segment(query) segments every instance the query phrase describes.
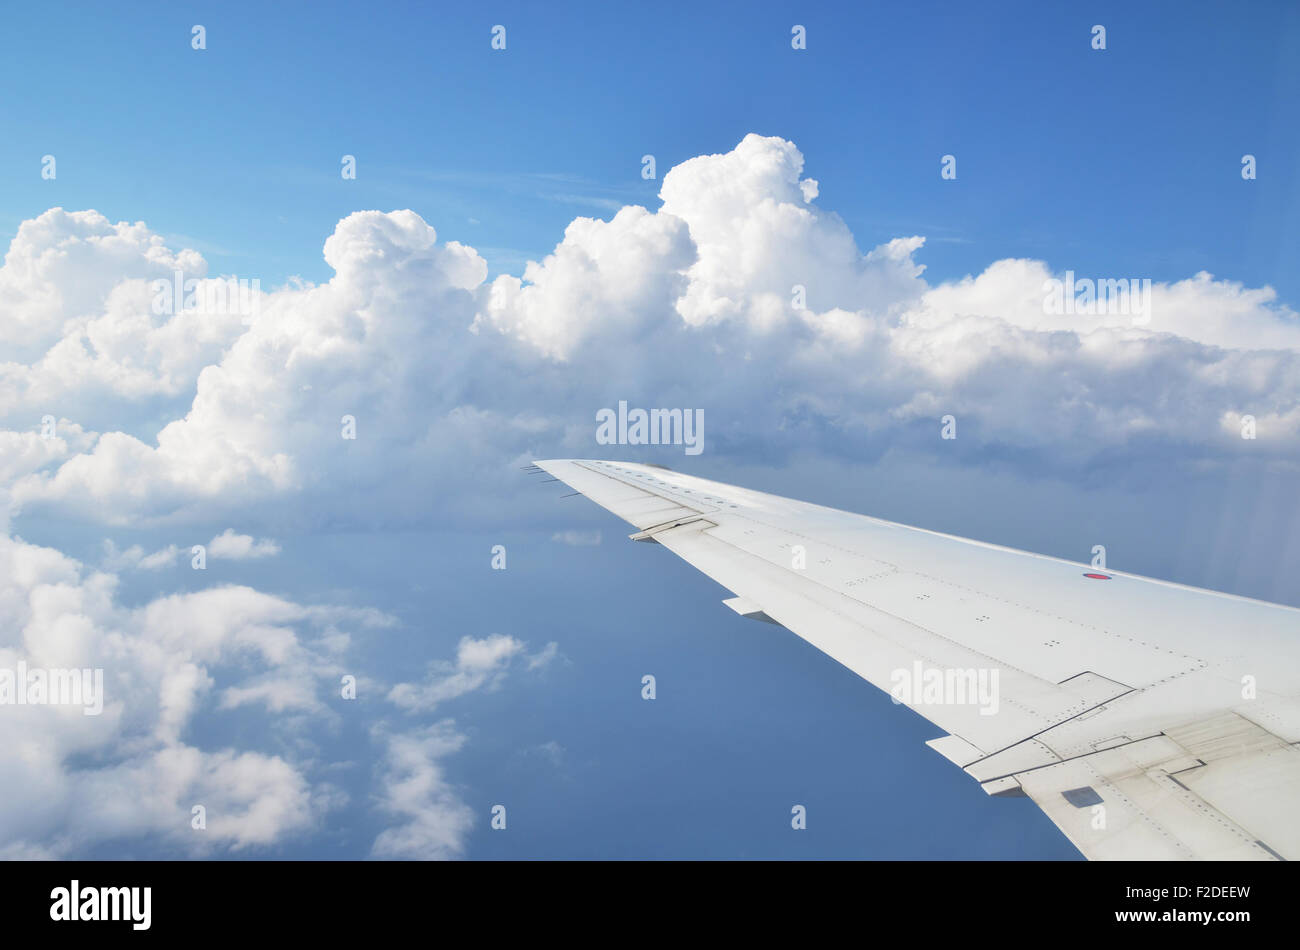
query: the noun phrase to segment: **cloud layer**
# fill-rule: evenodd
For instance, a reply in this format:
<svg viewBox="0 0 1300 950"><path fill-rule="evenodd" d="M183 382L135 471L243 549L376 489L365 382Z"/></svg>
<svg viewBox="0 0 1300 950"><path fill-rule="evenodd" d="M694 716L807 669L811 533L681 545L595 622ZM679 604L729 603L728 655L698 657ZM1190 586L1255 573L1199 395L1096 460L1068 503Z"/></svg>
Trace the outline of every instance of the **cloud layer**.
<svg viewBox="0 0 1300 950"><path fill-rule="evenodd" d="M922 278L922 237L901 237L863 253L840 217L818 207L816 181L802 176L803 157L789 141L749 135L731 153L692 158L664 176L659 210L625 206L608 221L578 218L546 259L486 283L486 263L471 247L438 243L433 228L411 211L355 213L341 221L323 250L336 275L322 286L293 285L261 294L257 318L150 314L148 278L179 268L202 274L207 267L193 251L170 251L142 225L111 224L94 212L51 211L22 226L0 273L8 319L18 330L0 368L0 417L10 420L8 470L15 503L27 507L55 504L110 523L189 517L195 512L305 496L340 519L378 525L395 511L432 518L449 496L469 518L490 512L506 461L535 452L593 454L594 411L626 397L633 404L705 408L712 452L738 452L761 439L768 454L814 451L851 460L900 446L939 452L939 417L955 415L962 447L1026 454L1065 474L1119 452L1201 463L1252 453L1293 460L1300 432L1300 320L1272 292L1200 275L1152 287L1147 315L1053 313L1044 305L1046 281L1062 277L1037 260L997 260L979 275L932 286ZM1258 440L1243 448L1241 417L1256 418ZM55 438L36 442L39 418L56 417ZM434 496L421 488L434 471L449 489Z"/></svg>

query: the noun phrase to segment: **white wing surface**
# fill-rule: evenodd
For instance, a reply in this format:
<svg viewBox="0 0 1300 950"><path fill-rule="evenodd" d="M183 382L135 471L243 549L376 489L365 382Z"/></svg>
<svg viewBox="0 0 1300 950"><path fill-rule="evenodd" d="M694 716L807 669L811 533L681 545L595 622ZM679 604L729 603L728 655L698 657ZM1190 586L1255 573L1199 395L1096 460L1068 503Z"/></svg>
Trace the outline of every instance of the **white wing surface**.
<svg viewBox="0 0 1300 950"><path fill-rule="evenodd" d="M1300 854L1300 610L1008 549L714 482L648 465L588 460L548 460L536 464L638 529L632 538L661 544L734 593L725 603L740 614L782 625L879 688L886 690L947 733L928 744L974 778L989 795L1028 795L1087 857L1097 859L1293 859Z"/></svg>

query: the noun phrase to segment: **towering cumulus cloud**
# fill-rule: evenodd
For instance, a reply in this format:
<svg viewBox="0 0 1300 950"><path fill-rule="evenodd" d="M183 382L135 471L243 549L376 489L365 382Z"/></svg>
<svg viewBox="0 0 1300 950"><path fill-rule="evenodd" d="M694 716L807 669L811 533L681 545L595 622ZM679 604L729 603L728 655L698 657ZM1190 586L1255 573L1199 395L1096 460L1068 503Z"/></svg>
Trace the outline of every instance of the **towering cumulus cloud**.
<svg viewBox="0 0 1300 950"><path fill-rule="evenodd" d="M1300 430L1297 316L1266 288L1253 289L1200 274L1151 288L1147 313L1053 312L1044 289L1061 275L1032 260L998 260L977 276L932 286L922 278L923 237L905 236L863 253L840 217L817 206L818 188L792 142L749 135L730 153L691 158L665 175L659 210L624 207L609 221L577 218L548 257L488 283L485 261L469 246L437 243L435 231L412 211L354 213L340 222L324 249L335 276L322 286L290 286L261 294L256 319L149 313L149 278L177 269L206 270L194 251L171 252L141 225L111 225L99 215L55 210L23 225L0 272L8 321L20 331L7 345L0 397L18 459L8 461L13 500L26 507L53 502L105 521L182 517L196 505L232 507L292 496L328 501L343 483L382 488L382 497L355 509L370 524L400 511L431 517L440 503L404 473L445 471L460 511L477 512L495 489L500 462L538 449L591 451L589 419L621 395L636 404L706 407L714 452L745 444L747 430L761 429L770 447L853 457L867 432L878 449L949 412L963 415L970 439L1077 465L1118 446L1202 461L1235 451L1241 416L1256 418L1261 453L1292 457ZM33 421L49 413L64 421L58 442L32 444ZM339 440L342 417L354 417L358 439Z"/></svg>

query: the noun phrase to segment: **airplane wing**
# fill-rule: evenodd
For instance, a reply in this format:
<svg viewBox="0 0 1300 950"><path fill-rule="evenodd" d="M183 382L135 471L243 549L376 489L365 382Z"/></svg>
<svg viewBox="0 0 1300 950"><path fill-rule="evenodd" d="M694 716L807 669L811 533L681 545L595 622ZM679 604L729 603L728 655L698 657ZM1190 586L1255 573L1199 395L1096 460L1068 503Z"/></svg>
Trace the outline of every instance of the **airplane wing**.
<svg viewBox="0 0 1300 950"><path fill-rule="evenodd" d="M723 603L741 615L780 624L920 714L947 733L927 743L994 795L1028 795L1089 859L1295 859L1300 849L1300 610L995 546L680 474L657 466L593 460L547 460L536 465L634 526L633 540L659 543L734 593Z"/></svg>

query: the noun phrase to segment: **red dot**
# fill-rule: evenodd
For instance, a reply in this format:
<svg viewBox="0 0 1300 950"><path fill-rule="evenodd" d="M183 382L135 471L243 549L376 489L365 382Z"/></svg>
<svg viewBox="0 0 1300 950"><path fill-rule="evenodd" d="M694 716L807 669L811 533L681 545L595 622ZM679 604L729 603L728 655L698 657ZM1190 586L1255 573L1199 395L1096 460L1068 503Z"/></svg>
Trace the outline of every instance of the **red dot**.
<svg viewBox="0 0 1300 950"><path fill-rule="evenodd" d="M1092 579L1100 579L1107 580L1111 577L1108 575L1097 573L1086 573L1082 576Z"/></svg>

